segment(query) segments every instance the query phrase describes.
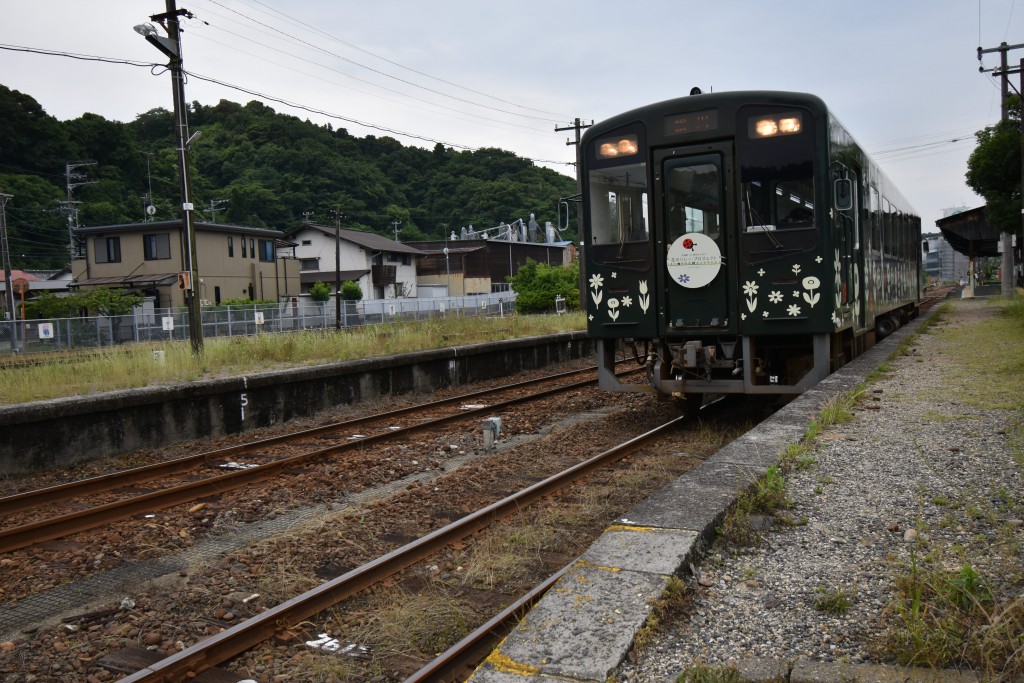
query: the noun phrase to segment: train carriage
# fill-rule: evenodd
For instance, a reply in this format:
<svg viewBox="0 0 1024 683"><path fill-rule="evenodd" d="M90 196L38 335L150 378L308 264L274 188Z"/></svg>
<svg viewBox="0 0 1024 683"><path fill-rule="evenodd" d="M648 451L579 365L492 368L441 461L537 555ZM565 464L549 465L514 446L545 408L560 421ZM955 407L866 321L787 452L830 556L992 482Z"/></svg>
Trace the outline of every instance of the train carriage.
<svg viewBox="0 0 1024 683"><path fill-rule="evenodd" d="M920 219L819 98L803 93L755 91L691 95L635 109L588 128L581 142L583 201L583 286L590 334L597 342L601 387L613 391L649 391L695 404L707 393L797 394L810 387L916 314L920 298ZM626 384L614 375L614 359L621 348L630 349L647 371L644 383Z"/></svg>

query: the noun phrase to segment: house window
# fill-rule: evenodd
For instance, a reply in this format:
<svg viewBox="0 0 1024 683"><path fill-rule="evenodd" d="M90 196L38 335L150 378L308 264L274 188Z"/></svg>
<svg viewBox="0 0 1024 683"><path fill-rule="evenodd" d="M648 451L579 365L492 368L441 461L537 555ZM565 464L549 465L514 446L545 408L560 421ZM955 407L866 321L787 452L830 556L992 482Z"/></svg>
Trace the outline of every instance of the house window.
<svg viewBox="0 0 1024 683"><path fill-rule="evenodd" d="M144 244L144 260L151 260L170 259L170 237L168 233L152 234L143 236Z"/></svg>
<svg viewBox="0 0 1024 683"><path fill-rule="evenodd" d="M300 259L300 270L307 271L315 271L319 270L319 257L313 258Z"/></svg>
<svg viewBox="0 0 1024 683"><path fill-rule="evenodd" d="M120 237L101 237L95 239L95 259L97 263L112 263L121 261L120 242Z"/></svg>
<svg viewBox="0 0 1024 683"><path fill-rule="evenodd" d="M255 242L254 238L249 238L249 249L251 258L256 258L257 254L255 246Z"/></svg>
<svg viewBox="0 0 1024 683"><path fill-rule="evenodd" d="M261 240L259 242L259 260L262 262L274 262L274 244L272 240Z"/></svg>
<svg viewBox="0 0 1024 683"><path fill-rule="evenodd" d="M387 255L387 262L392 263L397 263L401 261L400 255L396 253L390 252Z"/></svg>
<svg viewBox="0 0 1024 683"><path fill-rule="evenodd" d="M301 244L304 246L310 246L312 245L312 241L310 240L302 240Z"/></svg>
<svg viewBox="0 0 1024 683"><path fill-rule="evenodd" d="M234 245L233 236L227 236L228 256L230 257L234 257Z"/></svg>
<svg viewBox="0 0 1024 683"><path fill-rule="evenodd" d="M401 262L403 266L407 266L412 265L412 260L410 254L403 254L402 257Z"/></svg>
<svg viewBox="0 0 1024 683"><path fill-rule="evenodd" d="M242 258L247 258L248 255L247 250L247 244L246 240L243 236L240 240L242 249Z"/></svg>

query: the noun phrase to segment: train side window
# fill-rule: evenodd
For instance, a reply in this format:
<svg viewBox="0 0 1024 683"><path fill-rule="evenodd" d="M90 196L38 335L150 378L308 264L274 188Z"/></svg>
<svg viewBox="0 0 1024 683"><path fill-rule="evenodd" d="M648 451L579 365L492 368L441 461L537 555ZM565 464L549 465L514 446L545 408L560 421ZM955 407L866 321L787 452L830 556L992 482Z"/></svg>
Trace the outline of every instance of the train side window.
<svg viewBox="0 0 1024 683"><path fill-rule="evenodd" d="M869 248L876 251L879 249L881 242L880 228L881 224L879 197L878 190L872 186L869 189L870 234L870 241Z"/></svg>

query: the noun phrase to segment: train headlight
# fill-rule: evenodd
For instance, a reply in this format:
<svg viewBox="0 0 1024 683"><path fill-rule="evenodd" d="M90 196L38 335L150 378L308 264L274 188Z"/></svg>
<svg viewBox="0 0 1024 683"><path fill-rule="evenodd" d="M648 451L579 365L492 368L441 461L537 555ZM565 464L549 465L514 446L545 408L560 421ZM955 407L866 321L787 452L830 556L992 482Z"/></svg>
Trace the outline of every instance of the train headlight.
<svg viewBox="0 0 1024 683"><path fill-rule="evenodd" d="M766 137L775 135L778 131L778 123L773 119L759 119L754 125L755 131L759 136Z"/></svg>
<svg viewBox="0 0 1024 683"><path fill-rule="evenodd" d="M597 141L597 155L599 159L604 159L629 156L634 155L639 151L638 137L635 133L630 135L618 136Z"/></svg>
<svg viewBox="0 0 1024 683"><path fill-rule="evenodd" d="M748 128L751 138L761 138L797 134L802 131L802 115L798 112L788 112L780 115L764 115L750 118L748 122Z"/></svg>
<svg viewBox="0 0 1024 683"><path fill-rule="evenodd" d="M778 126L779 132L785 134L790 134L799 132L801 128L801 120L797 117L786 117L779 119Z"/></svg>

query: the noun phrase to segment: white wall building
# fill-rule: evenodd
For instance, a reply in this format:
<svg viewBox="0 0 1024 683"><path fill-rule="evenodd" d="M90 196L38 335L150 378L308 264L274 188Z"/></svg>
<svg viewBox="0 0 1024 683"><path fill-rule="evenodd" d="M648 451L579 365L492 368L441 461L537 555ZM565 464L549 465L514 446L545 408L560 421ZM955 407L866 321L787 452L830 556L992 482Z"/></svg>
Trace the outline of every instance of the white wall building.
<svg viewBox="0 0 1024 683"><path fill-rule="evenodd" d="M310 286L317 282L326 282L333 289L340 272L340 281L354 281L358 283L365 299L388 299L416 297L417 259L424 254L420 250L377 234L307 223L288 233L287 238L295 244L295 256L300 262L301 293L308 293Z"/></svg>

